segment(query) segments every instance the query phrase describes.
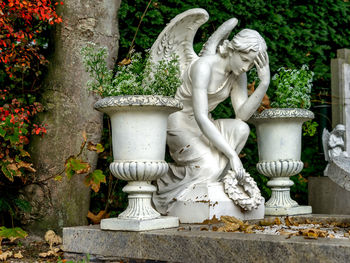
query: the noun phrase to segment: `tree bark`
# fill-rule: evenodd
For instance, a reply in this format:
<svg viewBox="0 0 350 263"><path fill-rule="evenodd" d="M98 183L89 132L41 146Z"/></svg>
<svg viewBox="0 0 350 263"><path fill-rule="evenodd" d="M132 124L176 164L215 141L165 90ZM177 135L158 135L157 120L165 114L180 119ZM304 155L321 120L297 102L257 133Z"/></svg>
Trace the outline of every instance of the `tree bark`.
<svg viewBox="0 0 350 263"><path fill-rule="evenodd" d="M64 169L65 162L70 156L78 154L83 140L82 133L86 132L88 140L96 143L100 141L102 129L102 114L94 110L93 106L98 97L87 90L86 83L90 79L83 66L80 51L83 46L90 42L107 47L111 55L108 59L109 66L113 66L117 54L119 37L117 15L121 0L86 0L82 1L72 0L65 0L63 5L58 10L63 19L63 23L57 26L54 36L54 50L49 65L48 72L42 86L42 101L45 111L39 116L40 120L47 125L47 134L41 138L36 138L31 142L30 149L33 162L37 170L36 179L42 180L58 173ZM84 185L84 175L78 175L69 180L65 179L60 182L49 180L44 183L30 185L25 190L25 196L32 206L32 211L24 219L29 231L39 234L51 229L61 232L62 227L69 226L83 225L87 223L86 216L88 212L90 199L90 189ZM93 170L98 162L96 153L85 151L82 158L89 161Z"/></svg>

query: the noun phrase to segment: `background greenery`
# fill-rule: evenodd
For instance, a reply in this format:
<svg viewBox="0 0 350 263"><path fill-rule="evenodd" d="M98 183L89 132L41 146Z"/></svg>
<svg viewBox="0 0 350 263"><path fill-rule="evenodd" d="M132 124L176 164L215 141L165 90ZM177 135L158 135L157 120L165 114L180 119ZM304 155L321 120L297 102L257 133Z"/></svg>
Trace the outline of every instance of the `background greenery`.
<svg viewBox="0 0 350 263"><path fill-rule="evenodd" d="M244 28L255 29L263 36L267 43L272 76L280 67L299 68L306 63L315 74L312 95L312 106L323 103L330 104L330 60L336 56L336 50L342 48L350 48L350 4L348 0L326 0L322 1L314 0L305 1L291 0L270 1L266 0L247 1L243 0L170 0L166 1L153 1L143 20L135 41L135 48L137 52L150 48L165 25L178 14L188 9L199 7L206 9L210 16L209 21L201 27L197 33L194 43L195 51L199 52L203 44L219 25L233 17L238 18L239 23L232 35ZM303 144L302 159L304 163L304 168L301 174L291 177L295 184L292 188L292 194L295 199L302 204L307 204L307 177L311 175L316 176L322 175L325 164L319 142L320 131L324 127L319 125L319 130L314 137L303 137ZM120 46L118 60L121 61L127 54L140 19L149 1L140 0L122 1L119 13ZM258 160L255 130L253 126L246 146L241 155L244 165L257 182L265 198L269 197L270 191L266 186L267 178L257 173L255 166ZM229 118L234 116L229 99L216 108L213 115L216 118ZM93 205L100 198L96 195L93 200ZM329 118L326 125L330 128L331 122ZM316 121L319 122L318 115L316 111Z"/></svg>

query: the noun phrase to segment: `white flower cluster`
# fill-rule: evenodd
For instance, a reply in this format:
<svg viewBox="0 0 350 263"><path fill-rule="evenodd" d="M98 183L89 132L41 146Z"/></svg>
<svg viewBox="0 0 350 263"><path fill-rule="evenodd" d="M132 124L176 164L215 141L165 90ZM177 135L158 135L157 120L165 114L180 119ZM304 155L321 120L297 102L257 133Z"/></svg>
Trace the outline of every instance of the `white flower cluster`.
<svg viewBox="0 0 350 263"><path fill-rule="evenodd" d="M275 100L271 104L272 107L285 108L302 108L309 109L311 106L310 96L311 92L313 77L314 73L310 71L307 65L303 65L300 70L294 69L287 69L283 67L279 68L277 73L273 76L272 81L273 86L276 88L274 96L275 96Z"/></svg>

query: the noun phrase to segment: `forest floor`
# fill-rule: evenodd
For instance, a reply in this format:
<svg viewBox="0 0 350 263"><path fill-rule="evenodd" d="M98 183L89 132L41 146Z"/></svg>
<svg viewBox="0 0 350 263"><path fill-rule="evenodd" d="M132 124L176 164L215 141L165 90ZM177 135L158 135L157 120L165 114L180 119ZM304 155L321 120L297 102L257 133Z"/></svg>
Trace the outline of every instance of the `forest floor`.
<svg viewBox="0 0 350 263"><path fill-rule="evenodd" d="M42 238L37 236L29 235L23 239L18 239L12 242L8 240L2 240L1 247L0 262L15 263L20 262L24 263L54 262L67 263L69 262L63 259L63 252L60 248L61 245L52 247L55 251L55 253L51 253L54 255L49 255L50 247L48 243Z"/></svg>

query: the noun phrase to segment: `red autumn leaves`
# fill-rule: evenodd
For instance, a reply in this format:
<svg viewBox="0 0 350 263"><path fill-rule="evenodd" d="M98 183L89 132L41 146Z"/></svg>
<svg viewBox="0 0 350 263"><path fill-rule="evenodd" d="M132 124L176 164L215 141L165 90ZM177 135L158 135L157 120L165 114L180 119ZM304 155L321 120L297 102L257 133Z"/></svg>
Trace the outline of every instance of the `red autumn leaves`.
<svg viewBox="0 0 350 263"><path fill-rule="evenodd" d="M44 57L40 52L36 44L37 39L47 25L53 25L62 22L62 18L58 16L55 10L55 6L59 3L54 3L49 0L8 0L0 2L0 62L7 64L5 68L10 77L14 77L14 73L18 72L22 72L33 66L33 61L37 60L40 63L45 63L47 62Z"/></svg>

